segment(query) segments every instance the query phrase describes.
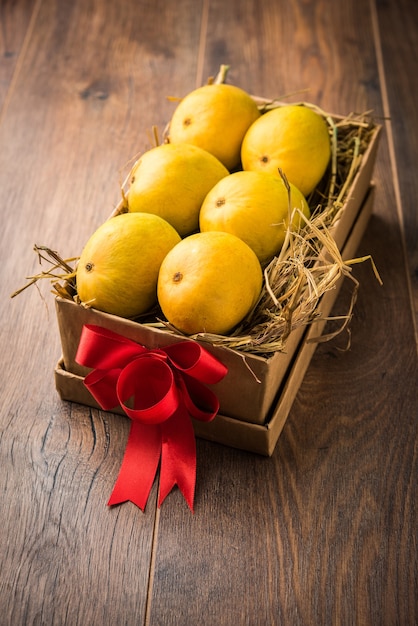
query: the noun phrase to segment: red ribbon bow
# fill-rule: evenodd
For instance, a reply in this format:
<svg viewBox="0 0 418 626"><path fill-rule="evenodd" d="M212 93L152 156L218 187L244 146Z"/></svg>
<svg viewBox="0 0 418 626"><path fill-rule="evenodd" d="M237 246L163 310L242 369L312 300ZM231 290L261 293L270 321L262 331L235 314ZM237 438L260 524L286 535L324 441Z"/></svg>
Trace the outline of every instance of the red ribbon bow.
<svg viewBox="0 0 418 626"><path fill-rule="evenodd" d="M131 420L130 434L119 474L108 504L115 505L129 500L144 511L161 457L159 507L176 483L192 511L193 507L196 476L196 448L194 432L190 417L203 421L212 421L219 409L219 403L215 394L204 385L218 383L227 374L227 368L197 343L186 340L163 348L149 349L112 331L93 325L84 325L76 356L76 362L93 370L85 377L84 384L103 409L110 410L120 405Z"/></svg>

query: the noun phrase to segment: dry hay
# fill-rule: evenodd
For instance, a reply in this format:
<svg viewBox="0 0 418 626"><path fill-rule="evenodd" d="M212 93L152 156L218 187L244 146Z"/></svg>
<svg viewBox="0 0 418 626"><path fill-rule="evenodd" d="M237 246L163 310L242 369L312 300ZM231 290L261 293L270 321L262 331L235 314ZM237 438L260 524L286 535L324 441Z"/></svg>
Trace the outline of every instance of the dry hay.
<svg viewBox="0 0 418 626"><path fill-rule="evenodd" d="M332 230L339 218L352 183L359 169L365 152L376 129L369 113L341 118L327 113L308 103L302 102L302 106L309 106L321 114L327 122L331 139L331 159L328 171L320 185L307 200L312 212L310 220L301 214L303 224L299 231L288 230L285 242L279 254L264 269L264 284L258 303L252 311L232 333L226 336L201 333L192 337L216 345L264 356L286 349L286 340L290 333L299 326L310 324L321 318L319 305L321 297L330 289L334 289L341 278L347 275L353 282L353 297L347 314L343 317L339 332L346 327L351 317L358 287L358 283L352 274L352 265L367 259L371 261L377 277L380 280L371 258L343 260L332 235ZM11 296L16 295L42 278L49 278L52 282L52 291L54 295L79 302L76 289L75 272L77 258L63 260L58 253L44 246L34 246L40 262L47 261L51 267L47 270L28 278L28 283ZM144 324L181 334L162 318L161 311L157 310L138 321ZM281 106L282 102L256 99L262 112ZM124 212L126 197L122 186L122 200L113 215ZM328 335L317 340L327 340ZM286 177L281 173L286 184Z"/></svg>

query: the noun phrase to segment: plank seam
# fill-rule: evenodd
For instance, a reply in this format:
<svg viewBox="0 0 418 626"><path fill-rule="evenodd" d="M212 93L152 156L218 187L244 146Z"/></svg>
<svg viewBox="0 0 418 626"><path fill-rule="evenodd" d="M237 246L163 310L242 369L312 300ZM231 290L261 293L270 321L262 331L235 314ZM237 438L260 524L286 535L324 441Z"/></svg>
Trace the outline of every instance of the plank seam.
<svg viewBox="0 0 418 626"><path fill-rule="evenodd" d="M151 556L149 574L146 600L145 617L144 626L150 626L152 604L152 595L154 582L158 537L159 529L160 513L160 509L157 505L156 510L151 549Z"/></svg>
<svg viewBox="0 0 418 626"><path fill-rule="evenodd" d="M384 63L383 52L380 33L378 14L376 6L376 0L370 0L370 8L374 43L383 109L385 129L387 134L392 177L394 188L396 206L400 227L405 270L409 298L417 350L418 352L418 330L415 312L412 286L407 254L404 219L402 207L402 202L393 133L392 128L391 115Z"/></svg>

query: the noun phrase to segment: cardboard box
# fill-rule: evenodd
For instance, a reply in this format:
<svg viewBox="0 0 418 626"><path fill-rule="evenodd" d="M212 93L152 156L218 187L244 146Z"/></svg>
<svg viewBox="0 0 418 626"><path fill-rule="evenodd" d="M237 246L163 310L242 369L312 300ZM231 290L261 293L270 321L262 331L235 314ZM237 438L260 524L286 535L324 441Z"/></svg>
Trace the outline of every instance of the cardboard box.
<svg viewBox="0 0 418 626"><path fill-rule="evenodd" d="M196 424L195 429L199 436L230 445L270 455L274 447L315 347L309 340L321 333L325 321L314 322L312 327L301 326L292 331L287 339L285 351L277 352L267 357L201 342L203 346L226 365L228 372L224 379L212 388L220 402L220 413L214 421L208 424ZM114 331L149 348L162 347L184 340L184 336L80 306L73 301L58 297L55 302L62 347L62 357L55 371L57 389L63 399L75 401L96 407L95 402L83 385L83 378L89 371L75 362L75 356L84 324L95 324ZM370 186L381 128L378 124L373 130L359 167L351 183L338 219L330 230L343 258L352 258L362 235L372 208L373 190ZM338 288L324 294L317 308L323 319L327 316L337 296ZM259 104L267 102L265 99L254 97ZM336 122L343 121L342 117L332 116ZM118 207L113 215L117 214L122 208Z"/></svg>
<svg viewBox="0 0 418 626"><path fill-rule="evenodd" d="M317 344L310 339L320 336L343 280L341 278L336 288L325 293L320 300L321 320L307 327L302 327L290 335L290 341L286 353L277 353L267 359L251 355L244 355L249 364L244 363L243 354L228 349L202 344L229 367L229 372L224 381L213 388L221 403L220 412L213 421L208 423L194 422L196 435L209 440L269 456L273 453L277 441ZM97 404L84 385L82 380L88 371L77 364L74 359L83 324L96 324L121 334L149 348L160 347L174 343L185 338L91 309L86 309L69 300L56 298L56 307L63 354L55 370L56 387L61 398L98 408ZM352 226L348 233L342 251L343 258L353 258L372 211L374 189L370 187L363 203L357 212ZM124 416L121 408L114 411ZM255 410L252 415L247 403ZM255 378L249 367L255 372L259 380Z"/></svg>
<svg viewBox="0 0 418 626"><path fill-rule="evenodd" d="M203 344L207 349L215 354L228 368L228 374L216 387L216 393L220 401L222 414L239 420L262 425L266 422L276 398L278 389L286 378L291 362L304 333L304 328L300 327L292 332L287 340L285 352L277 352L268 358L214 346L207 343ZM179 337L160 330L99 312L92 309L88 310L68 300L57 298L57 313L62 344L63 360L65 370L83 376L87 373L86 369L79 366L74 359L83 324L98 324L127 336L131 339L148 347L164 346L178 341ZM345 201L341 216L333 226L331 231L338 248L342 250L357 219L370 183L377 150L380 127L376 127Z"/></svg>

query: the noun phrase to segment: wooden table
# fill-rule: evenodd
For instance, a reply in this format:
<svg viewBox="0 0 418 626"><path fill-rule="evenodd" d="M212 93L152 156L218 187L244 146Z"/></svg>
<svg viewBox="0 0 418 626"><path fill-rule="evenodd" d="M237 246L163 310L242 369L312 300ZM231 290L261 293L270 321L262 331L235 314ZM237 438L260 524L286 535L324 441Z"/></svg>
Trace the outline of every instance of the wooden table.
<svg viewBox="0 0 418 626"><path fill-rule="evenodd" d="M412 1L239 0L115 1L4 0L0 2L0 64L1 332L0 625L249 625L323 625L412 626L418 623L416 515L417 487L417 347L418 291L417 66L418 4ZM53 299L45 282L13 299L9 295L39 268L33 245L48 245L67 257L79 255L82 245L118 202L120 177L128 161L150 145L149 131L154 124L162 131L174 107L165 96L182 96L217 72L221 63L231 64L228 80L254 94L314 102L328 111L343 114L370 110L384 126L375 172L375 210L357 254L372 254L384 284L380 287L368 263L355 267L360 289L351 328L351 350L342 352L346 335L318 346L271 460L199 439L195 515L191 514L177 489L158 510L156 486L145 513L129 503L111 509L106 506L124 451L130 420L60 400L54 388L53 370L60 353ZM344 313L351 293L343 287L333 313Z"/></svg>

